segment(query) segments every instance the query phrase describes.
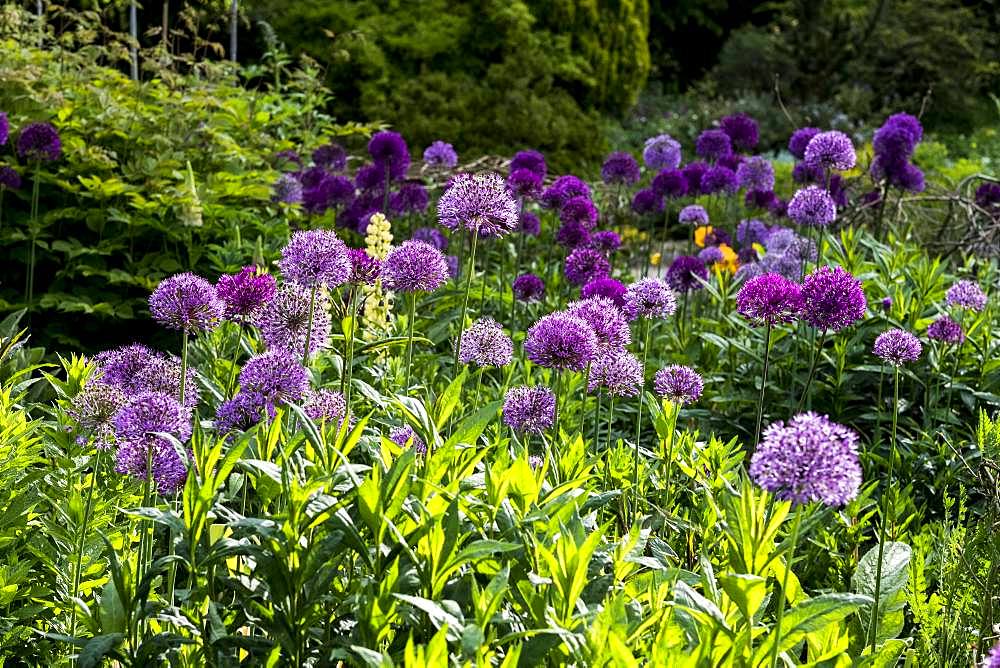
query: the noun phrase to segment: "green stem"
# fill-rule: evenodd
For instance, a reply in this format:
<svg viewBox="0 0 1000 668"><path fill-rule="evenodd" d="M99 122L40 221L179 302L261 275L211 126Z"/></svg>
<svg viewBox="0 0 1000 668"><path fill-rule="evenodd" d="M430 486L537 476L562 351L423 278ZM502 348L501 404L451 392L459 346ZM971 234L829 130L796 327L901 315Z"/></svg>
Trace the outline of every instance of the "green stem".
<svg viewBox="0 0 1000 668"><path fill-rule="evenodd" d="M672 413L668 438L668 449L666 461L666 469L665 476L667 489L666 494L666 502L664 507L668 509L671 507L673 487L672 484L672 470L674 458L674 449L676 441L676 426L681 408L681 404L671 402Z"/></svg>
<svg viewBox="0 0 1000 668"><path fill-rule="evenodd" d="M75 636L77 609L77 605L75 601L78 596L82 577L82 563L93 505L94 492L98 484L98 478L102 461L103 450L97 449L91 485L88 490L85 504L83 520L80 531L80 536L77 548L74 572L71 607L71 615L69 631L70 638Z"/></svg>
<svg viewBox="0 0 1000 668"><path fill-rule="evenodd" d="M38 216L40 189L40 163L36 161L35 166L30 214L30 237L29 264L26 289L26 301L29 313L33 310L34 279L36 263L36 248L38 232Z"/></svg>
<svg viewBox="0 0 1000 668"><path fill-rule="evenodd" d="M889 491L892 486L897 447L897 433L899 394L899 368L897 365L894 370L893 411L891 434L891 449L888 474L886 480L886 487L882 501L881 520L876 570L874 600L872 606L868 638L868 644L874 650L877 640L881 590L881 583L884 549L886 537L886 529L891 523L891 508L889 504Z"/></svg>
<svg viewBox="0 0 1000 668"><path fill-rule="evenodd" d="M187 329L183 329L182 334L181 369L179 393L179 402L181 406L185 406L186 382L186 378L188 362L188 349L189 335Z"/></svg>
<svg viewBox="0 0 1000 668"><path fill-rule="evenodd" d="M612 441L612 426L615 403L615 397L612 393L610 396L610 403L607 424L607 450L610 452Z"/></svg>
<svg viewBox="0 0 1000 668"><path fill-rule="evenodd" d="M772 648L771 663L771 668L777 668L780 643L782 632L782 624L784 612L788 581L798 537L801 521L802 509L796 511L792 530L790 546L783 576L780 596L777 600L777 609L775 627L775 640Z"/></svg>
<svg viewBox="0 0 1000 668"><path fill-rule="evenodd" d="M468 265L468 274L466 278L466 283L463 300L463 305L460 314L459 326L460 326L458 338L455 347L453 365L453 372L457 375L459 367L459 347L457 342L461 341L461 338L465 328L465 319L468 307L470 293L478 238L478 227L473 230L471 249Z"/></svg>
<svg viewBox="0 0 1000 668"><path fill-rule="evenodd" d="M318 289L318 285L314 285L311 290L309 312L304 348L302 366L308 367L309 354L311 342L314 314L316 295Z"/></svg>
<svg viewBox="0 0 1000 668"><path fill-rule="evenodd" d="M553 440L558 442L559 436L560 409L561 385L561 381L562 379L560 370L556 369L554 372L553 387L555 398L553 429Z"/></svg>
<svg viewBox="0 0 1000 668"><path fill-rule="evenodd" d="M644 338L642 365L642 383L639 389L639 393L638 397L639 401L636 423L635 454L633 470L633 488L632 492L633 508L633 514L634 518L638 518L639 495L638 492L640 448L642 426L643 404L643 397L645 386L645 378L650 342L651 322L648 318L643 320L645 329Z"/></svg>
<svg viewBox="0 0 1000 668"><path fill-rule="evenodd" d="M232 396L232 392L234 388L234 383L236 378L237 360L239 357L243 331L243 322L241 321L238 326L238 334L236 338L236 344L233 358L230 360L231 364L231 371L229 379L226 386L226 397L228 398Z"/></svg>
<svg viewBox="0 0 1000 668"><path fill-rule="evenodd" d="M598 396L594 411L593 420L593 441L595 450L596 452L599 446L600 428L600 420L603 398L603 387L599 387Z"/></svg>
<svg viewBox="0 0 1000 668"><path fill-rule="evenodd" d="M412 347L415 312L415 303L416 299L415 292L408 293L408 321L407 326L408 332L406 354L406 363L405 388L407 392L410 387L410 379L412 359Z"/></svg>
<svg viewBox="0 0 1000 668"><path fill-rule="evenodd" d="M758 401L756 425L754 440L754 450L759 443L761 433L763 409L765 395L765 391L769 365L770 347L772 324L768 322L765 333L764 354L761 384Z"/></svg>
<svg viewBox="0 0 1000 668"><path fill-rule="evenodd" d="M803 392L797 405L795 413L800 413L809 392L810 388L814 378L819 358L825 342L827 333L825 329L820 338L818 347L816 346L810 368L809 374L806 381Z"/></svg>
<svg viewBox="0 0 1000 668"><path fill-rule="evenodd" d="M345 397L345 403L347 411L347 415L350 415L350 411L352 387L353 365L356 326L358 306L358 288L356 287L351 290L350 299L350 311L351 315L349 332L347 334L347 348L344 377L346 377L346 381L342 390Z"/></svg>
<svg viewBox="0 0 1000 668"><path fill-rule="evenodd" d="M592 363L589 360L585 372L585 382L581 394L580 421L580 433L582 438L584 433L586 420L586 410L588 399L589 383Z"/></svg>

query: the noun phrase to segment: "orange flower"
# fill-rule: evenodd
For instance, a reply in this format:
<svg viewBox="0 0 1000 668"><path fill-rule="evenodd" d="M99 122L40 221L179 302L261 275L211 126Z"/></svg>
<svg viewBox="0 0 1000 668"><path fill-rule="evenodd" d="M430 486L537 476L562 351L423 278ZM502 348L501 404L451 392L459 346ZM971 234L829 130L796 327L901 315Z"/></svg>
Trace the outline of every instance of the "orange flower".
<svg viewBox="0 0 1000 668"><path fill-rule="evenodd" d="M703 248L705 245L705 240L707 236L713 232L713 227L709 225L707 226L700 226L695 229L694 234L694 242L699 248Z"/></svg>
<svg viewBox="0 0 1000 668"><path fill-rule="evenodd" d="M728 244L720 244L718 247L723 255L723 260L716 265L723 270L731 273L735 273L739 267L739 263L737 254Z"/></svg>

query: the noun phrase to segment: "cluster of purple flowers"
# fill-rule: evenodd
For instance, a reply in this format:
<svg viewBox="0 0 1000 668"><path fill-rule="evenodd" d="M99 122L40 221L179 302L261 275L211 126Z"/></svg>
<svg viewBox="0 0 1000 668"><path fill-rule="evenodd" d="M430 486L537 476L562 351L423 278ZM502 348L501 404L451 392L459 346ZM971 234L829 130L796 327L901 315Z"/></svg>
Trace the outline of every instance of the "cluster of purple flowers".
<svg viewBox="0 0 1000 668"><path fill-rule="evenodd" d="M505 333L500 325L491 318L483 318L475 322L463 331L458 345L459 361L465 364L474 363L481 367L502 367L510 364L513 359L513 342Z"/></svg>
<svg viewBox="0 0 1000 668"><path fill-rule="evenodd" d="M511 388L506 393L502 410L503 420L506 425L515 431L524 434L541 434L552 426L555 417L556 399L554 394L549 388L538 386L531 387L521 386Z"/></svg>
<svg viewBox="0 0 1000 668"><path fill-rule="evenodd" d="M923 172L910 161L918 143L922 140L923 130L919 120L913 116L905 113L898 113L890 116L873 136L873 148L875 156L870 169L871 174L874 179L887 185L911 192L922 192L925 186Z"/></svg>
<svg viewBox="0 0 1000 668"><path fill-rule="evenodd" d="M873 348L873 353L885 362L895 367L899 367L906 363L914 362L919 358L922 351L922 346L919 340L912 334L901 329L894 328L880 334L875 341Z"/></svg>
<svg viewBox="0 0 1000 668"><path fill-rule="evenodd" d="M518 206L511 195L503 178L496 173L488 172L477 174L458 174L451 181L449 186L438 202L438 220L441 225L451 230L464 229L477 232L481 237L500 237L518 229L520 225Z"/></svg>
<svg viewBox="0 0 1000 668"><path fill-rule="evenodd" d="M659 396L675 404L684 405L696 402L700 397L703 391L704 383L700 375L693 369L687 366L679 365L670 365L658 371L654 377L654 388Z"/></svg>

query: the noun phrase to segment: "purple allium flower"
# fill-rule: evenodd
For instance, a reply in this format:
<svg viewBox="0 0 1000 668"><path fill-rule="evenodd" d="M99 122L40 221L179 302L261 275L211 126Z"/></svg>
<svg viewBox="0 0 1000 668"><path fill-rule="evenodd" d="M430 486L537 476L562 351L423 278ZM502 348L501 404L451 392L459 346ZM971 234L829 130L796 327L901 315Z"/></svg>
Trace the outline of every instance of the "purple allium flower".
<svg viewBox="0 0 1000 668"><path fill-rule="evenodd" d="M283 276L288 280L309 288L321 285L334 288L346 282L351 276L352 268L347 246L331 230L301 230L293 233L289 242L282 250L282 257L278 264Z"/></svg>
<svg viewBox="0 0 1000 668"><path fill-rule="evenodd" d="M728 168L735 173L739 166L746 159L742 155L735 153L730 153L729 155L721 157L717 162L716 165Z"/></svg>
<svg viewBox="0 0 1000 668"><path fill-rule="evenodd" d="M643 159L647 167L652 170L675 169L679 166L681 159L681 144L666 134L662 134L647 139L644 145Z"/></svg>
<svg viewBox="0 0 1000 668"><path fill-rule="evenodd" d="M709 166L705 163L696 161L687 164L681 170L688 182L688 193L694 195L701 192L701 185L702 179Z"/></svg>
<svg viewBox="0 0 1000 668"><path fill-rule="evenodd" d="M421 241L430 245L442 251L447 249L449 242L446 236L436 228L428 227L421 227L413 230L411 237L414 240Z"/></svg>
<svg viewBox="0 0 1000 668"><path fill-rule="evenodd" d="M310 419L318 423L324 422L328 425L336 425L338 429L343 425L344 418L348 416L348 428L352 422L347 414L347 405L344 395L338 391L326 389L311 390L306 393L303 403L303 410Z"/></svg>
<svg viewBox="0 0 1000 668"><path fill-rule="evenodd" d="M612 349L599 356L592 366L588 384L588 391L593 392L600 388L605 389L609 395L620 397L631 397L638 396L641 391L644 381L644 371L643 366L636 356L629 352L621 349Z"/></svg>
<svg viewBox="0 0 1000 668"><path fill-rule="evenodd" d="M457 256L453 255L446 255L445 259L448 269L448 275L450 279L456 279L459 275L459 261Z"/></svg>
<svg viewBox="0 0 1000 668"><path fill-rule="evenodd" d="M887 296L882 299L881 305L884 312L889 313L891 310L893 303L891 296Z"/></svg>
<svg viewBox="0 0 1000 668"><path fill-rule="evenodd" d="M432 291L442 286L449 278L448 265L442 252L429 244L420 241L410 240L391 250L383 261L382 272L382 282L387 289L396 292Z"/></svg>
<svg viewBox="0 0 1000 668"><path fill-rule="evenodd" d="M737 258L740 264L753 263L759 261L759 256L756 249L752 246L743 246L737 253Z"/></svg>
<svg viewBox="0 0 1000 668"><path fill-rule="evenodd" d="M1000 668L1000 642L998 642L984 658L980 668Z"/></svg>
<svg viewBox="0 0 1000 668"><path fill-rule="evenodd" d="M916 117L904 112L899 112L888 117L884 124L886 126L892 126L901 127L911 135L914 143L918 143L922 140L923 134L923 129L921 123Z"/></svg>
<svg viewBox="0 0 1000 668"><path fill-rule="evenodd" d="M737 225L736 236L737 240L741 246L749 246L756 243L765 244L771 232L766 225L761 221L757 219L747 219L742 221Z"/></svg>
<svg viewBox="0 0 1000 668"><path fill-rule="evenodd" d="M352 268L352 272L348 282L354 285L374 285L381 273L381 261L370 256L365 249L348 248Z"/></svg>
<svg viewBox="0 0 1000 668"><path fill-rule="evenodd" d="M917 337L902 329L894 328L886 331L879 335L874 344L872 352L878 357L891 365L898 367L906 363L915 361L919 358L922 351L922 345Z"/></svg>
<svg viewBox="0 0 1000 668"><path fill-rule="evenodd" d="M981 312L985 307L988 300L986 295L979 286L975 282L967 280L959 280L946 291L946 301L948 305L977 312Z"/></svg>
<svg viewBox="0 0 1000 668"><path fill-rule="evenodd" d="M707 269L702 261L696 257L682 255L674 259L666 273L666 281L674 291L681 293L702 289L704 286L701 281L707 281L709 277Z"/></svg>
<svg viewBox="0 0 1000 668"><path fill-rule="evenodd" d="M655 278L644 278L633 283L627 287L622 298L623 302L622 309L626 317L631 321L641 318L652 319L663 319L668 317L676 311L677 305L674 293L665 281Z"/></svg>
<svg viewBox="0 0 1000 668"><path fill-rule="evenodd" d="M374 162L382 171L383 175L387 174L393 179L401 179L409 168L410 158L408 148L405 141L399 133L388 131L382 131L375 134L368 143L368 151Z"/></svg>
<svg viewBox="0 0 1000 668"><path fill-rule="evenodd" d="M697 257L704 265L709 266L724 261L725 257L721 249L716 246L709 246L698 252Z"/></svg>
<svg viewBox="0 0 1000 668"><path fill-rule="evenodd" d="M305 345L310 315L311 291L295 283L286 283L279 287L274 298L257 311L254 318L255 323L267 348L271 350L284 351L301 359L305 353ZM328 346L331 330L330 303L324 292L316 291L308 353L311 355Z"/></svg>
<svg viewBox="0 0 1000 668"><path fill-rule="evenodd" d="M610 264L604 254L592 248L582 246L573 250L565 261L564 272L568 281L574 286L581 286L595 279L608 275L611 269Z"/></svg>
<svg viewBox="0 0 1000 668"><path fill-rule="evenodd" d="M789 218L800 225L816 227L825 227L834 221L836 217L836 206L832 198L827 191L818 186L808 186L797 191L789 203L787 213Z"/></svg>
<svg viewBox="0 0 1000 668"><path fill-rule="evenodd" d="M565 224L576 222L583 226L588 232L596 226L598 219L598 210L589 197L581 196L576 196L566 201L561 208L559 216L561 221Z"/></svg>
<svg viewBox="0 0 1000 668"><path fill-rule="evenodd" d="M790 501L796 505L817 501L829 506L843 506L855 498L862 480L862 474L857 451L858 435L851 429L830 421L827 417L808 412L796 415L787 424L781 421L775 422L766 429L761 442L751 460L750 476L759 486L775 495L778 499Z"/></svg>
<svg viewBox="0 0 1000 668"><path fill-rule="evenodd" d="M540 434L550 428L554 422L556 398L552 391L548 387L534 386L517 386L509 389L506 393L502 412L504 424L520 433L527 433Z"/></svg>
<svg viewBox="0 0 1000 668"><path fill-rule="evenodd" d="M950 344L961 344L965 339L965 335L960 324L947 315L944 315L935 320L928 328L927 332L928 338Z"/></svg>
<svg viewBox="0 0 1000 668"><path fill-rule="evenodd" d="M629 153L620 151L609 154L602 166L601 171L602 180L609 185L618 184L631 185L637 183L641 177L640 168L635 158Z"/></svg>
<svg viewBox="0 0 1000 668"><path fill-rule="evenodd" d="M16 190L20 188L22 184L22 179L16 170L10 166L0 165L0 189Z"/></svg>
<svg viewBox="0 0 1000 668"><path fill-rule="evenodd" d="M627 288L620 282L615 279L608 277L602 277L593 280L584 285L581 290L581 297L584 299L589 299L597 297L604 297L610 299L614 304L620 308L624 307L624 296Z"/></svg>
<svg viewBox="0 0 1000 668"><path fill-rule="evenodd" d="M166 327L192 333L200 331L210 331L216 327L225 314L226 305L217 295L215 289L207 280L188 272L171 276L161 281L150 296L148 301L152 317Z"/></svg>
<svg viewBox="0 0 1000 668"><path fill-rule="evenodd" d="M354 194L355 188L351 180L343 176L329 174L320 168L312 168L302 175L303 189L301 193L301 200L304 210L308 213L318 215L329 209L347 203Z"/></svg>
<svg viewBox="0 0 1000 668"><path fill-rule="evenodd" d="M75 421L80 437L76 440L81 444L85 444L88 439L92 439L95 447L102 450L110 448L114 438L113 419L128 402L128 398L120 386L106 383L99 379L88 381L73 399L67 413Z"/></svg>
<svg viewBox="0 0 1000 668"><path fill-rule="evenodd" d="M889 162L904 161L908 159L915 149L917 140L910 130L903 126L886 123L875 132L872 140L874 153L884 160Z"/></svg>
<svg viewBox="0 0 1000 668"><path fill-rule="evenodd" d="M909 163L904 163L901 168L889 176L889 180L890 184L906 191L916 193L923 192L926 187L925 179L923 171L914 165Z"/></svg>
<svg viewBox="0 0 1000 668"><path fill-rule="evenodd" d="M994 214L1000 211L1000 183L984 182L979 186L975 192L974 198L976 205L990 213ZM0 168L0 184L3 184L2 168Z"/></svg>
<svg viewBox="0 0 1000 668"><path fill-rule="evenodd" d="M246 431L258 424L266 417L270 420L275 417L276 411L273 403L264 393L249 391L240 391L232 398L221 403L217 409L214 424L216 431L221 434Z"/></svg>
<svg viewBox="0 0 1000 668"><path fill-rule="evenodd" d="M458 156L452 145L441 140L436 140L424 150L423 156L423 160L426 165L433 168L448 170L455 168L458 163Z"/></svg>
<svg viewBox="0 0 1000 668"><path fill-rule="evenodd" d="M459 360L464 364L474 363L479 366L503 367L509 365L513 358L513 344L510 338L504 332L502 327L491 318L481 318L463 331L459 343Z"/></svg>
<svg viewBox="0 0 1000 668"><path fill-rule="evenodd" d="M409 181L402 184L397 192L393 193L390 199L389 206L390 213L397 216L401 216L413 213L424 213L428 207L429 197L427 190L422 184L415 182Z"/></svg>
<svg viewBox="0 0 1000 668"><path fill-rule="evenodd" d="M9 122L7 114L4 112L0 112L0 146L3 146L7 144L9 137Z"/></svg>
<svg viewBox="0 0 1000 668"><path fill-rule="evenodd" d="M721 129L730 137L733 147L739 150L748 151L756 147L759 141L759 127L756 121L747 114L743 112L723 117L720 122Z"/></svg>
<svg viewBox="0 0 1000 668"><path fill-rule="evenodd" d="M157 392L146 392L138 395L119 411L112 421L119 445L116 457L116 472L145 479L147 475L147 461L152 458L152 475L159 493L164 495L177 491L183 486L187 471L170 441L158 434L168 434L183 442L190 438L192 431L191 410L180 405L173 397Z"/></svg>
<svg viewBox="0 0 1000 668"><path fill-rule="evenodd" d="M180 359L174 356L169 357L140 344L133 344L119 348L102 352L95 356L94 361L97 368L95 379L100 382L118 387L128 398L144 392L157 392L179 397L180 392L181 366ZM199 395L195 370L189 367L186 374L185 391L185 405L189 407L198 405Z"/></svg>
<svg viewBox="0 0 1000 668"><path fill-rule="evenodd" d="M728 134L724 131L720 129L712 129L702 132L696 140L696 152L698 156L710 162L716 162L720 159L729 155L732 151L732 143Z"/></svg>
<svg viewBox="0 0 1000 668"><path fill-rule="evenodd" d="M590 197L591 193L588 185L576 176L568 174L558 177L553 184L542 193L541 198L541 203L543 207L550 209L560 209L564 203L570 199L577 196L583 196Z"/></svg>
<svg viewBox="0 0 1000 668"><path fill-rule="evenodd" d="M17 152L20 158L25 161L51 162L57 160L61 157L62 149L61 141L58 132L54 126L48 123L35 122L24 126L20 133L17 144Z"/></svg>
<svg viewBox="0 0 1000 668"><path fill-rule="evenodd" d="M245 363L239 375L240 391L259 393L275 404L299 401L309 388L308 373L299 361L284 350L273 350L250 358Z"/></svg>
<svg viewBox="0 0 1000 668"><path fill-rule="evenodd" d="M701 226L709 224L709 216L706 210L701 205L690 205L683 208L678 215L678 219L680 223L690 225Z"/></svg>
<svg viewBox="0 0 1000 668"><path fill-rule="evenodd" d="M749 209L764 209L770 211L776 206L778 198L773 191L760 191L750 190L745 193L744 202L745 207Z"/></svg>
<svg viewBox="0 0 1000 668"><path fill-rule="evenodd" d="M738 188L738 183L736 175L732 170L725 166L717 165L706 170L701 180L701 191L705 194L714 194L718 193L731 194L735 193Z"/></svg>
<svg viewBox="0 0 1000 668"><path fill-rule="evenodd" d="M866 302L861 282L848 272L840 267L823 266L805 278L802 287L803 309L802 319L814 328L824 331L838 332L864 317Z"/></svg>
<svg viewBox="0 0 1000 668"><path fill-rule="evenodd" d="M598 341L595 332L583 319L564 312L555 312L541 318L528 331L523 346L527 357L533 362L543 367L558 370L583 371L598 353Z"/></svg>
<svg viewBox="0 0 1000 668"><path fill-rule="evenodd" d="M652 190L658 195L665 198L674 199L682 197L688 193L688 181L681 170L677 169L663 169L653 179L651 185Z"/></svg>
<svg viewBox="0 0 1000 668"><path fill-rule="evenodd" d="M753 156L741 162L737 169L736 174L740 187L750 191L773 191L775 180L774 169L770 162L762 156Z"/></svg>
<svg viewBox="0 0 1000 668"><path fill-rule="evenodd" d="M570 303L567 307L566 313L584 320L594 331L601 351L625 348L631 341L631 334L629 324L620 309L611 299L598 296Z"/></svg>
<svg viewBox="0 0 1000 668"><path fill-rule="evenodd" d="M852 169L856 163L856 153L850 138L845 134L839 131L828 131L816 134L810 141L805 152L804 161L811 165L821 167L827 170L833 169L843 171Z"/></svg>
<svg viewBox="0 0 1000 668"><path fill-rule="evenodd" d="M516 153L511 162L509 168L510 174L519 169L528 169L537 174L543 181L547 173L547 165L544 157L540 152L533 150L526 150Z"/></svg>
<svg viewBox="0 0 1000 668"><path fill-rule="evenodd" d="M687 366L679 365L671 365L657 371L654 377L654 388L657 394L675 404L685 405L696 402L701 396L704 385L702 377L693 369Z"/></svg>
<svg viewBox="0 0 1000 668"><path fill-rule="evenodd" d="M640 189L634 195L631 204L632 211L639 215L651 215L663 212L664 205L662 197L651 189Z"/></svg>
<svg viewBox="0 0 1000 668"><path fill-rule="evenodd" d="M825 171L822 167L803 162L799 162L793 167L792 174L792 178L794 182L803 184L814 183L825 183Z"/></svg>
<svg viewBox="0 0 1000 668"><path fill-rule="evenodd" d="M803 305L801 287L797 284L781 275L773 273L767 273L748 280L741 288L736 298L737 311L754 325L774 325L778 323L790 323L796 319Z"/></svg>
<svg viewBox="0 0 1000 668"><path fill-rule="evenodd" d="M312 154L312 160L315 165L335 172L343 170L346 166L347 162L347 154L344 147L334 142L315 148Z"/></svg>
<svg viewBox="0 0 1000 668"><path fill-rule="evenodd" d="M477 230L482 237L499 237L517 229L519 222L517 204L511 196L503 179L496 173L488 172L479 174L457 174L438 202L438 220L442 226L453 230L463 227L471 231Z"/></svg>
<svg viewBox="0 0 1000 668"><path fill-rule="evenodd" d="M620 237L616 232L609 230L602 230L591 235L589 241L591 247L596 249L607 255L609 255L620 248L622 242Z"/></svg>
<svg viewBox="0 0 1000 668"><path fill-rule="evenodd" d="M528 303L540 301L544 297L545 291L545 285L543 280L537 276L529 273L521 275L514 279L512 286L513 295L516 300Z"/></svg>
<svg viewBox="0 0 1000 668"><path fill-rule="evenodd" d="M532 170L525 168L521 168L512 172L507 179L507 186L516 197L524 199L535 199L541 194L542 186L542 177Z"/></svg>
<svg viewBox="0 0 1000 668"><path fill-rule="evenodd" d="M520 231L524 234L537 237L540 233L541 224L537 215L528 211L522 211L520 219Z"/></svg>
<svg viewBox="0 0 1000 668"><path fill-rule="evenodd" d="M358 189L364 191L376 191L380 193L384 191L385 185L385 172L383 167L375 164L366 164L359 168L355 176L354 182Z"/></svg>
<svg viewBox="0 0 1000 668"><path fill-rule="evenodd" d="M246 321L252 317L258 309L273 298L277 289L274 277L262 271L256 266L246 266L237 273L222 275L218 280L215 287L216 294L224 303L225 307L224 314L226 319L239 322Z"/></svg>
<svg viewBox="0 0 1000 668"><path fill-rule="evenodd" d="M580 223L575 221L571 221L560 226L557 231L555 239L557 243L568 249L574 249L578 247L588 245L590 241L590 236L588 230Z"/></svg>
<svg viewBox="0 0 1000 668"><path fill-rule="evenodd" d="M806 149L809 143L815 136L821 132L820 128L810 127L796 129L791 136L788 143L788 148L790 152L796 159L801 160L805 158Z"/></svg>
<svg viewBox="0 0 1000 668"><path fill-rule="evenodd" d="M302 167L302 158L297 151L290 149L286 149L276 153L274 156L274 161L279 168L293 165L298 167Z"/></svg>
<svg viewBox="0 0 1000 668"><path fill-rule="evenodd" d="M422 456L427 453L427 449L426 444L415 431L409 424L392 428L389 434L389 440L404 449L409 444L417 455Z"/></svg>
<svg viewBox="0 0 1000 668"><path fill-rule="evenodd" d="M303 202L303 188L301 183L291 174L281 174L272 187L272 201L288 204L294 204Z"/></svg>

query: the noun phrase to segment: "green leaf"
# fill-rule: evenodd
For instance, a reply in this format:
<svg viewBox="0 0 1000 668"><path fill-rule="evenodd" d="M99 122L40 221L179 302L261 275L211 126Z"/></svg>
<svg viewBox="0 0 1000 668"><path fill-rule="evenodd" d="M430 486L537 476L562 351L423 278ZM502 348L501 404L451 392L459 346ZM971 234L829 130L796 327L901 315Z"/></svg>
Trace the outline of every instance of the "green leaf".
<svg viewBox="0 0 1000 668"><path fill-rule="evenodd" d="M903 608L905 604L905 590L909 575L909 563L912 557L912 550L909 545L899 542L887 542L883 551L881 581L878 606L879 626L876 644L895 637L902 631L904 621ZM853 592L874 598L876 586L876 577L878 561L878 544L865 554L860 560L851 581ZM859 612L861 628L867 632L871 622L871 605Z"/></svg>
<svg viewBox="0 0 1000 668"><path fill-rule="evenodd" d="M803 640L808 634L819 631L828 625L837 622L863 606L871 604L872 599L867 596L845 593L831 593L808 599L786 613L782 621L778 652L785 652ZM757 650L755 665L760 666L768 661L777 638L777 629L772 628Z"/></svg>
<svg viewBox="0 0 1000 668"><path fill-rule="evenodd" d="M435 416L435 424L438 430L442 429L455 410L459 403L463 387L468 374L467 367L464 367L462 371L455 379L451 381L446 389L438 398L435 404L434 410Z"/></svg>
<svg viewBox="0 0 1000 668"><path fill-rule="evenodd" d="M899 658L910 644L910 640L896 639L890 639L879 646L875 654L871 656L862 656L858 662L856 662L854 668L893 668L898 665Z"/></svg>
<svg viewBox="0 0 1000 668"><path fill-rule="evenodd" d="M111 654L117 658L121 658L115 650L118 645L124 640L124 633L111 633L91 638L81 650L77 661L79 668L97 668L103 661L105 657Z"/></svg>
<svg viewBox="0 0 1000 668"><path fill-rule="evenodd" d="M475 445L485 429L494 418L502 402L496 401L488 404L480 409L460 423L453 434L445 443L445 447L461 444Z"/></svg>
<svg viewBox="0 0 1000 668"><path fill-rule="evenodd" d="M749 574L727 573L718 576L719 584L728 596L737 606L743 615L746 622L751 623L767 594L766 579L762 577Z"/></svg>

